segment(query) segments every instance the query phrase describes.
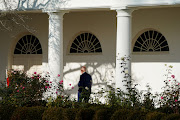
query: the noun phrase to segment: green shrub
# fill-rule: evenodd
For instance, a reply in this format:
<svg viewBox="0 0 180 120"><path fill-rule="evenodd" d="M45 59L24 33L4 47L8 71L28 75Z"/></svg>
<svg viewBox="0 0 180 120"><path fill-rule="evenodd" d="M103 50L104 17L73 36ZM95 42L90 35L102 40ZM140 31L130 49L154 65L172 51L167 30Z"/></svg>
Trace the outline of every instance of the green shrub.
<svg viewBox="0 0 180 120"><path fill-rule="evenodd" d="M167 120L180 120L180 114L170 114L164 119Z"/></svg>
<svg viewBox="0 0 180 120"><path fill-rule="evenodd" d="M163 120L166 115L165 113L157 112L149 112L148 114L147 112L146 119L147 120L161 120L162 119Z"/></svg>
<svg viewBox="0 0 180 120"><path fill-rule="evenodd" d="M0 104L0 120L10 120L13 113L15 109L16 108L10 105L4 104Z"/></svg>
<svg viewBox="0 0 180 120"><path fill-rule="evenodd" d="M124 109L120 109L116 111L115 111L113 115L111 116L111 120L145 120L146 118L146 113L144 111L138 110Z"/></svg>
<svg viewBox="0 0 180 120"><path fill-rule="evenodd" d="M51 107L53 108L48 108L43 114L42 120L64 120L63 113L63 108L55 107Z"/></svg>
<svg viewBox="0 0 180 120"><path fill-rule="evenodd" d="M144 111L138 110L134 110L130 112L129 115L128 120L145 120L146 118L146 113Z"/></svg>
<svg viewBox="0 0 180 120"><path fill-rule="evenodd" d="M73 102L73 108L95 108L93 107L98 106L97 104L93 104L82 102Z"/></svg>
<svg viewBox="0 0 180 120"><path fill-rule="evenodd" d="M20 107L15 110L11 118L11 120L41 120L42 119L42 115L45 109L46 108L41 106L37 106L35 107Z"/></svg>
<svg viewBox="0 0 180 120"><path fill-rule="evenodd" d="M57 97L52 104L53 107L57 107L68 108L72 108L73 106L74 101L69 100L69 96L65 97L64 95L63 97L61 95L57 96Z"/></svg>
<svg viewBox="0 0 180 120"><path fill-rule="evenodd" d="M120 109L116 111L115 111L113 115L111 116L111 120L127 120L129 116L129 114L131 111L127 109Z"/></svg>
<svg viewBox="0 0 180 120"><path fill-rule="evenodd" d="M6 83L2 83L0 82L2 85L0 88L0 96L2 96L2 102L10 102L7 104L11 104L17 107L20 107L25 106L30 103L35 101L38 100L42 99L43 93L45 92L51 87L48 81L48 78L44 78L39 75L35 71L31 78L25 72L21 71L10 71L9 76L8 74L9 80L10 82L8 87L6 87Z"/></svg>
<svg viewBox="0 0 180 120"><path fill-rule="evenodd" d="M76 117L76 113L78 112L78 109L70 108L66 108L65 110L64 108L63 115L64 120L75 120Z"/></svg>
<svg viewBox="0 0 180 120"><path fill-rule="evenodd" d="M36 101L31 101L26 104L26 107L38 106L42 106L46 107L47 102L44 100L34 100Z"/></svg>
<svg viewBox="0 0 180 120"><path fill-rule="evenodd" d="M164 113L169 114L173 113L173 111L171 107L166 105L167 106L163 106L157 109L158 111Z"/></svg>
<svg viewBox="0 0 180 120"><path fill-rule="evenodd" d="M95 114L95 110L88 108L84 108L82 109L77 113L76 118L75 120L93 120L94 114Z"/></svg>
<svg viewBox="0 0 180 120"><path fill-rule="evenodd" d="M112 114L113 114L113 109L112 111L109 107L109 109L105 108L107 109L103 108L105 109L100 109L96 111L95 118L95 120L109 120L110 119Z"/></svg>

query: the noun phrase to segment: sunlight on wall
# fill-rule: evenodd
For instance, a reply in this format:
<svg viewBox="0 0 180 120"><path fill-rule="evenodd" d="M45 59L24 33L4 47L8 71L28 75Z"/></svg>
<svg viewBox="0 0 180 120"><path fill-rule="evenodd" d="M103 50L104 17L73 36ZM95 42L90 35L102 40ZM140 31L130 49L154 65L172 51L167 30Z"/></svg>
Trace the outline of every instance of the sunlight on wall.
<svg viewBox="0 0 180 120"><path fill-rule="evenodd" d="M12 68L13 70L24 71L24 65L12 65Z"/></svg>
<svg viewBox="0 0 180 120"><path fill-rule="evenodd" d="M172 65L173 66L172 71L172 75L175 75L176 80L180 82L179 75L180 77L179 71L180 67L180 63L173 63L155 62L143 62L137 63L139 62L133 62L132 65L132 79L135 81L133 82L138 84L138 89L140 90L144 90L146 89L146 85L149 84L152 89L153 94L154 93L156 92L160 92L162 91L162 87L165 85L163 81L167 79L165 75L167 73L166 69L167 71L168 66ZM167 64L167 66L164 65Z"/></svg>
<svg viewBox="0 0 180 120"><path fill-rule="evenodd" d="M78 84L81 73L80 72L80 67L83 66L87 66L87 72L92 75L93 83L92 89L92 93L96 93L102 90L102 87L104 90L108 90L108 89L107 85L111 85L114 86L115 84L115 69L113 65L109 63L110 64L102 64L95 68L89 65L94 64L96 64L96 62L90 64L86 64L85 62L80 63L76 63L70 62L71 63L66 63L66 65L64 68L64 85L65 91L69 94L71 94L71 98L77 99ZM132 83L136 83L138 84L137 88L140 90L147 90L146 86L148 83L152 89L152 93L154 93L158 92L158 93L162 92L162 88L165 84L164 85L164 80L167 78L163 75L167 74L167 70L168 66L172 65L173 66L172 70L172 74L176 76L176 80L180 82L179 78L180 74L179 75L178 71L180 68L180 63L174 63L156 62L133 62L132 65L132 79L135 81ZM105 94L101 96L98 96L94 94L90 94L93 99L97 99L97 97L99 101L104 102L106 101L104 98ZM167 66L164 65L167 64Z"/></svg>
<svg viewBox="0 0 180 120"><path fill-rule="evenodd" d="M63 78L64 83L64 87L66 92L70 94L71 94L71 98L77 98L78 84L80 77L81 73L80 70L81 66L86 66L87 68L87 73L89 73L92 77L93 84L92 87L92 92L96 92L95 93L103 89L107 89L107 85L114 85L115 83L114 78L115 74L115 70L114 65L110 64L112 63L107 63L99 65L97 66L99 67L94 67L92 66L99 64L96 62L92 63L88 63L82 62L80 63L76 62L69 62L68 64L67 62L64 68L64 80Z"/></svg>
<svg viewBox="0 0 180 120"><path fill-rule="evenodd" d="M14 70L23 71L27 73L27 75L31 75L30 76L35 72L39 73L38 74L42 73L42 65L34 65L30 67L30 68L26 70L24 66L25 65L12 65L12 69Z"/></svg>
<svg viewBox="0 0 180 120"><path fill-rule="evenodd" d="M27 74L31 75L35 72L37 72L37 74L41 74L42 72L42 65L34 65L32 66L31 66L27 73Z"/></svg>

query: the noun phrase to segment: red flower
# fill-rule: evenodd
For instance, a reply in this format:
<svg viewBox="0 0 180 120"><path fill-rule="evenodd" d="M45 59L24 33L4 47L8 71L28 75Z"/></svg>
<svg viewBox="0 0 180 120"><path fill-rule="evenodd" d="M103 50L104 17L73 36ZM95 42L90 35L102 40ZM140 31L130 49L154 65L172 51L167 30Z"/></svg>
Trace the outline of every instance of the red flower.
<svg viewBox="0 0 180 120"><path fill-rule="evenodd" d="M10 84L9 76L7 79L7 85L9 88L9 82Z"/></svg>
<svg viewBox="0 0 180 120"><path fill-rule="evenodd" d="M70 86L72 85L70 84L69 84Z"/></svg>
<svg viewBox="0 0 180 120"><path fill-rule="evenodd" d="M163 99L163 97L160 98Z"/></svg>
<svg viewBox="0 0 180 120"><path fill-rule="evenodd" d="M172 78L175 78L175 75L171 75Z"/></svg>
<svg viewBox="0 0 180 120"><path fill-rule="evenodd" d="M60 84L63 84L63 80L62 81L61 79Z"/></svg>
<svg viewBox="0 0 180 120"><path fill-rule="evenodd" d="M16 91L19 92L19 90Z"/></svg>
<svg viewBox="0 0 180 120"><path fill-rule="evenodd" d="M175 99L175 103L176 102L179 100Z"/></svg>
<svg viewBox="0 0 180 120"><path fill-rule="evenodd" d="M33 73L36 74L36 72Z"/></svg>
<svg viewBox="0 0 180 120"><path fill-rule="evenodd" d="M71 88L74 89L74 87Z"/></svg>
<svg viewBox="0 0 180 120"><path fill-rule="evenodd" d="M58 74L58 77L60 77L60 74Z"/></svg>
<svg viewBox="0 0 180 120"><path fill-rule="evenodd" d="M46 89L49 87L45 86Z"/></svg>

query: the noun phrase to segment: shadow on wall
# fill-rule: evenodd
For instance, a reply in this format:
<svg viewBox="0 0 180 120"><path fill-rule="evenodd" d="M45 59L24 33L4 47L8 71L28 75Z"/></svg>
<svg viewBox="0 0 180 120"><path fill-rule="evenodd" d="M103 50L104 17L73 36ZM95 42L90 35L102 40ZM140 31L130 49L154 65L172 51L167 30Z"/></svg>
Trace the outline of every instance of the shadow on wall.
<svg viewBox="0 0 180 120"><path fill-rule="evenodd" d="M19 55L14 55L13 60L12 69L17 70L24 70L22 71L27 72L28 75L31 75L35 72L42 73L42 55L38 55L34 54L35 55L29 54L21 54Z"/></svg>
<svg viewBox="0 0 180 120"><path fill-rule="evenodd" d="M92 77L92 93L96 93L101 90L104 89L108 89L107 85L111 85L114 86L115 84L115 78L114 80L115 72L115 64L111 63L107 63L89 62L69 62L68 64L67 62L64 68L64 80L63 78L64 84L65 92L71 95L70 97L73 98L77 98L78 84L80 77L81 73L80 70L82 66L86 66L87 68L87 73L89 73Z"/></svg>
<svg viewBox="0 0 180 120"><path fill-rule="evenodd" d="M71 1L69 0L30 0L32 1L28 0L19 0L18 3L17 9L23 10L34 9L46 9L44 10L48 9L46 10L57 9L62 8L68 5L68 1Z"/></svg>

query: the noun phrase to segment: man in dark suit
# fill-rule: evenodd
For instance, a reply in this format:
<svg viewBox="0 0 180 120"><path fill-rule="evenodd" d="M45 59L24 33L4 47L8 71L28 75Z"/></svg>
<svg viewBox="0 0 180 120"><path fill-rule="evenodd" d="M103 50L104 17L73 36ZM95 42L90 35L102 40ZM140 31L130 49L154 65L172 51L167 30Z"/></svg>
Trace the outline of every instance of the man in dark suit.
<svg viewBox="0 0 180 120"><path fill-rule="evenodd" d="M82 75L80 76L80 80L78 84L79 89L78 90L78 102L82 102L83 101L87 103L89 100L89 99L91 92L92 80L91 75L90 75L86 72L86 68L84 65L82 68L81 66L81 71Z"/></svg>

